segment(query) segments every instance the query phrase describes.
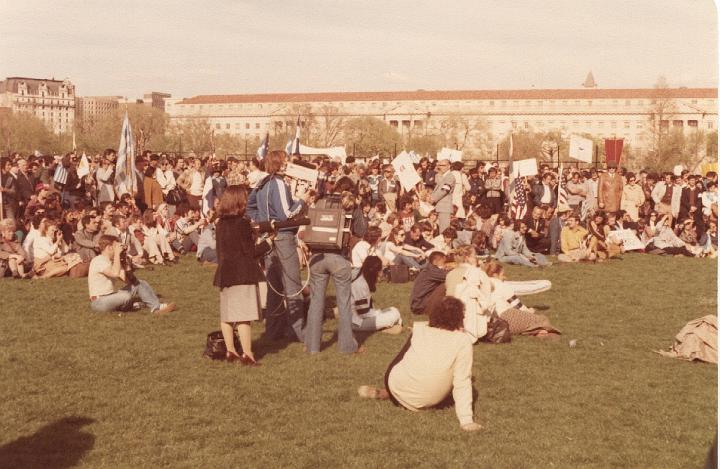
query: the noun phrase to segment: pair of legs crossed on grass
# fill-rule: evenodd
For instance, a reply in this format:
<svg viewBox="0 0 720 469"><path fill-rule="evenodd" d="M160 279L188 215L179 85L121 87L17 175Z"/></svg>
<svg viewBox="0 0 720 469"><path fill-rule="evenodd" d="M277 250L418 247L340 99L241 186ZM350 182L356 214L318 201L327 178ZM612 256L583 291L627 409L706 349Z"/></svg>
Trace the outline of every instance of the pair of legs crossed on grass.
<svg viewBox="0 0 720 469"><path fill-rule="evenodd" d="M585 248L578 249L572 250L567 253L563 253L558 255L558 261L563 262L577 262L583 260L587 260L592 261L596 260L597 256L590 250Z"/></svg>
<svg viewBox="0 0 720 469"><path fill-rule="evenodd" d="M160 301L150 285L145 280L139 280L136 285L129 285L113 293L97 297L91 301L91 309L97 312L101 312L124 311L132 309L133 301L138 298L153 311L158 310L161 306Z"/></svg>

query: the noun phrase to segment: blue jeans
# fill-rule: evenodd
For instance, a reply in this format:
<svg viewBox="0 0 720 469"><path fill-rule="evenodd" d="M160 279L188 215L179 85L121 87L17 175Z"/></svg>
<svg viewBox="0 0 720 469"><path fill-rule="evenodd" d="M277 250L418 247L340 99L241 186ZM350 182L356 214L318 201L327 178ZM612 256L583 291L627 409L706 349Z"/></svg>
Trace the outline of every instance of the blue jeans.
<svg viewBox="0 0 720 469"><path fill-rule="evenodd" d="M415 258L405 255L397 254L393 263L396 265L406 265L409 267L415 268L419 270L423 267Z"/></svg>
<svg viewBox="0 0 720 469"><path fill-rule="evenodd" d="M267 300L265 319L265 335L274 341L284 338L298 339L302 341L302 331L304 311L301 291L302 287L296 235L291 232L281 232L276 235L273 249L265 258L266 279L268 283ZM284 296L278 294L274 290L281 292Z"/></svg>
<svg viewBox="0 0 720 469"><path fill-rule="evenodd" d="M160 303L158 297L148 283L140 279L138 285L129 285L113 293L98 297L91 302L91 309L97 312L101 312L124 311L132 309L133 301L138 298L153 311L160 307Z"/></svg>
<svg viewBox="0 0 720 469"><path fill-rule="evenodd" d="M327 253L313 255L310 262L310 275L311 297L306 326L304 333L307 352L316 353L320 351L325 302L325 296L329 278L332 277L335 285L336 299L339 314L338 325L338 348L341 353L352 353L357 351L358 344L354 337L352 330L352 321L351 298L352 267L350 261L338 254Z"/></svg>
<svg viewBox="0 0 720 469"><path fill-rule="evenodd" d="M538 253L534 253L534 256L537 262L533 263L526 257L522 255L517 255L503 256L497 259L504 263L522 265L532 267L545 266L549 264L549 263L544 255Z"/></svg>

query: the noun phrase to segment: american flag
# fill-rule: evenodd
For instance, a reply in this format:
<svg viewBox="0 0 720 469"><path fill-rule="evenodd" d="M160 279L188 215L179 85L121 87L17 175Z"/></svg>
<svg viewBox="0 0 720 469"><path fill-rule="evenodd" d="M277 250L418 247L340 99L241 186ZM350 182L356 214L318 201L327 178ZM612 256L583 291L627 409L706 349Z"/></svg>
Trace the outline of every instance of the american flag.
<svg viewBox="0 0 720 469"><path fill-rule="evenodd" d="M569 210L567 184L566 178L563 172L562 163L559 168L559 177L558 192L557 209L558 211Z"/></svg>
<svg viewBox="0 0 720 469"><path fill-rule="evenodd" d="M524 218L527 212L527 202L523 178L515 178L512 182L512 198L510 210L510 219L520 219Z"/></svg>

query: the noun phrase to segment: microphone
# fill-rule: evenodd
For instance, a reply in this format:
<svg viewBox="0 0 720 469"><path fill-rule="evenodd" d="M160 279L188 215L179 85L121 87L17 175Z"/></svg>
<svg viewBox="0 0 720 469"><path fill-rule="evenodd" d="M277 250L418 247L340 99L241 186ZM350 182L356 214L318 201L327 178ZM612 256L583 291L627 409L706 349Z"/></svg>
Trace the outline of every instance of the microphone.
<svg viewBox="0 0 720 469"><path fill-rule="evenodd" d="M285 221L272 221L256 222L256 230L260 233L264 233L273 232L279 229L296 227L305 225L309 225L311 221L307 216L293 218Z"/></svg>

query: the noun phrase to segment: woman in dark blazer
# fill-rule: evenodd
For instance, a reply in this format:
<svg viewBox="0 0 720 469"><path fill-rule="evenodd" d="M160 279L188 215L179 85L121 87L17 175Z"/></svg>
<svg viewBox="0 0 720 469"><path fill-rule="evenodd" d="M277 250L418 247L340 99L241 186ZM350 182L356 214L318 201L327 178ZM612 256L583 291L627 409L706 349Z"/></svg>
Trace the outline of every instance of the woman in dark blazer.
<svg viewBox="0 0 720 469"><path fill-rule="evenodd" d="M223 194L220 200L216 230L218 265L214 279L214 285L220 288L220 309L221 329L227 350L226 357L227 362L258 366L252 351L251 334L251 322L259 319L261 310L258 291L258 282L263 280L263 273L259 266L257 259L271 249L274 235L257 244L249 219L244 217L247 203L247 192L240 186L229 186ZM243 354L239 355L234 345L234 329L236 325Z"/></svg>

